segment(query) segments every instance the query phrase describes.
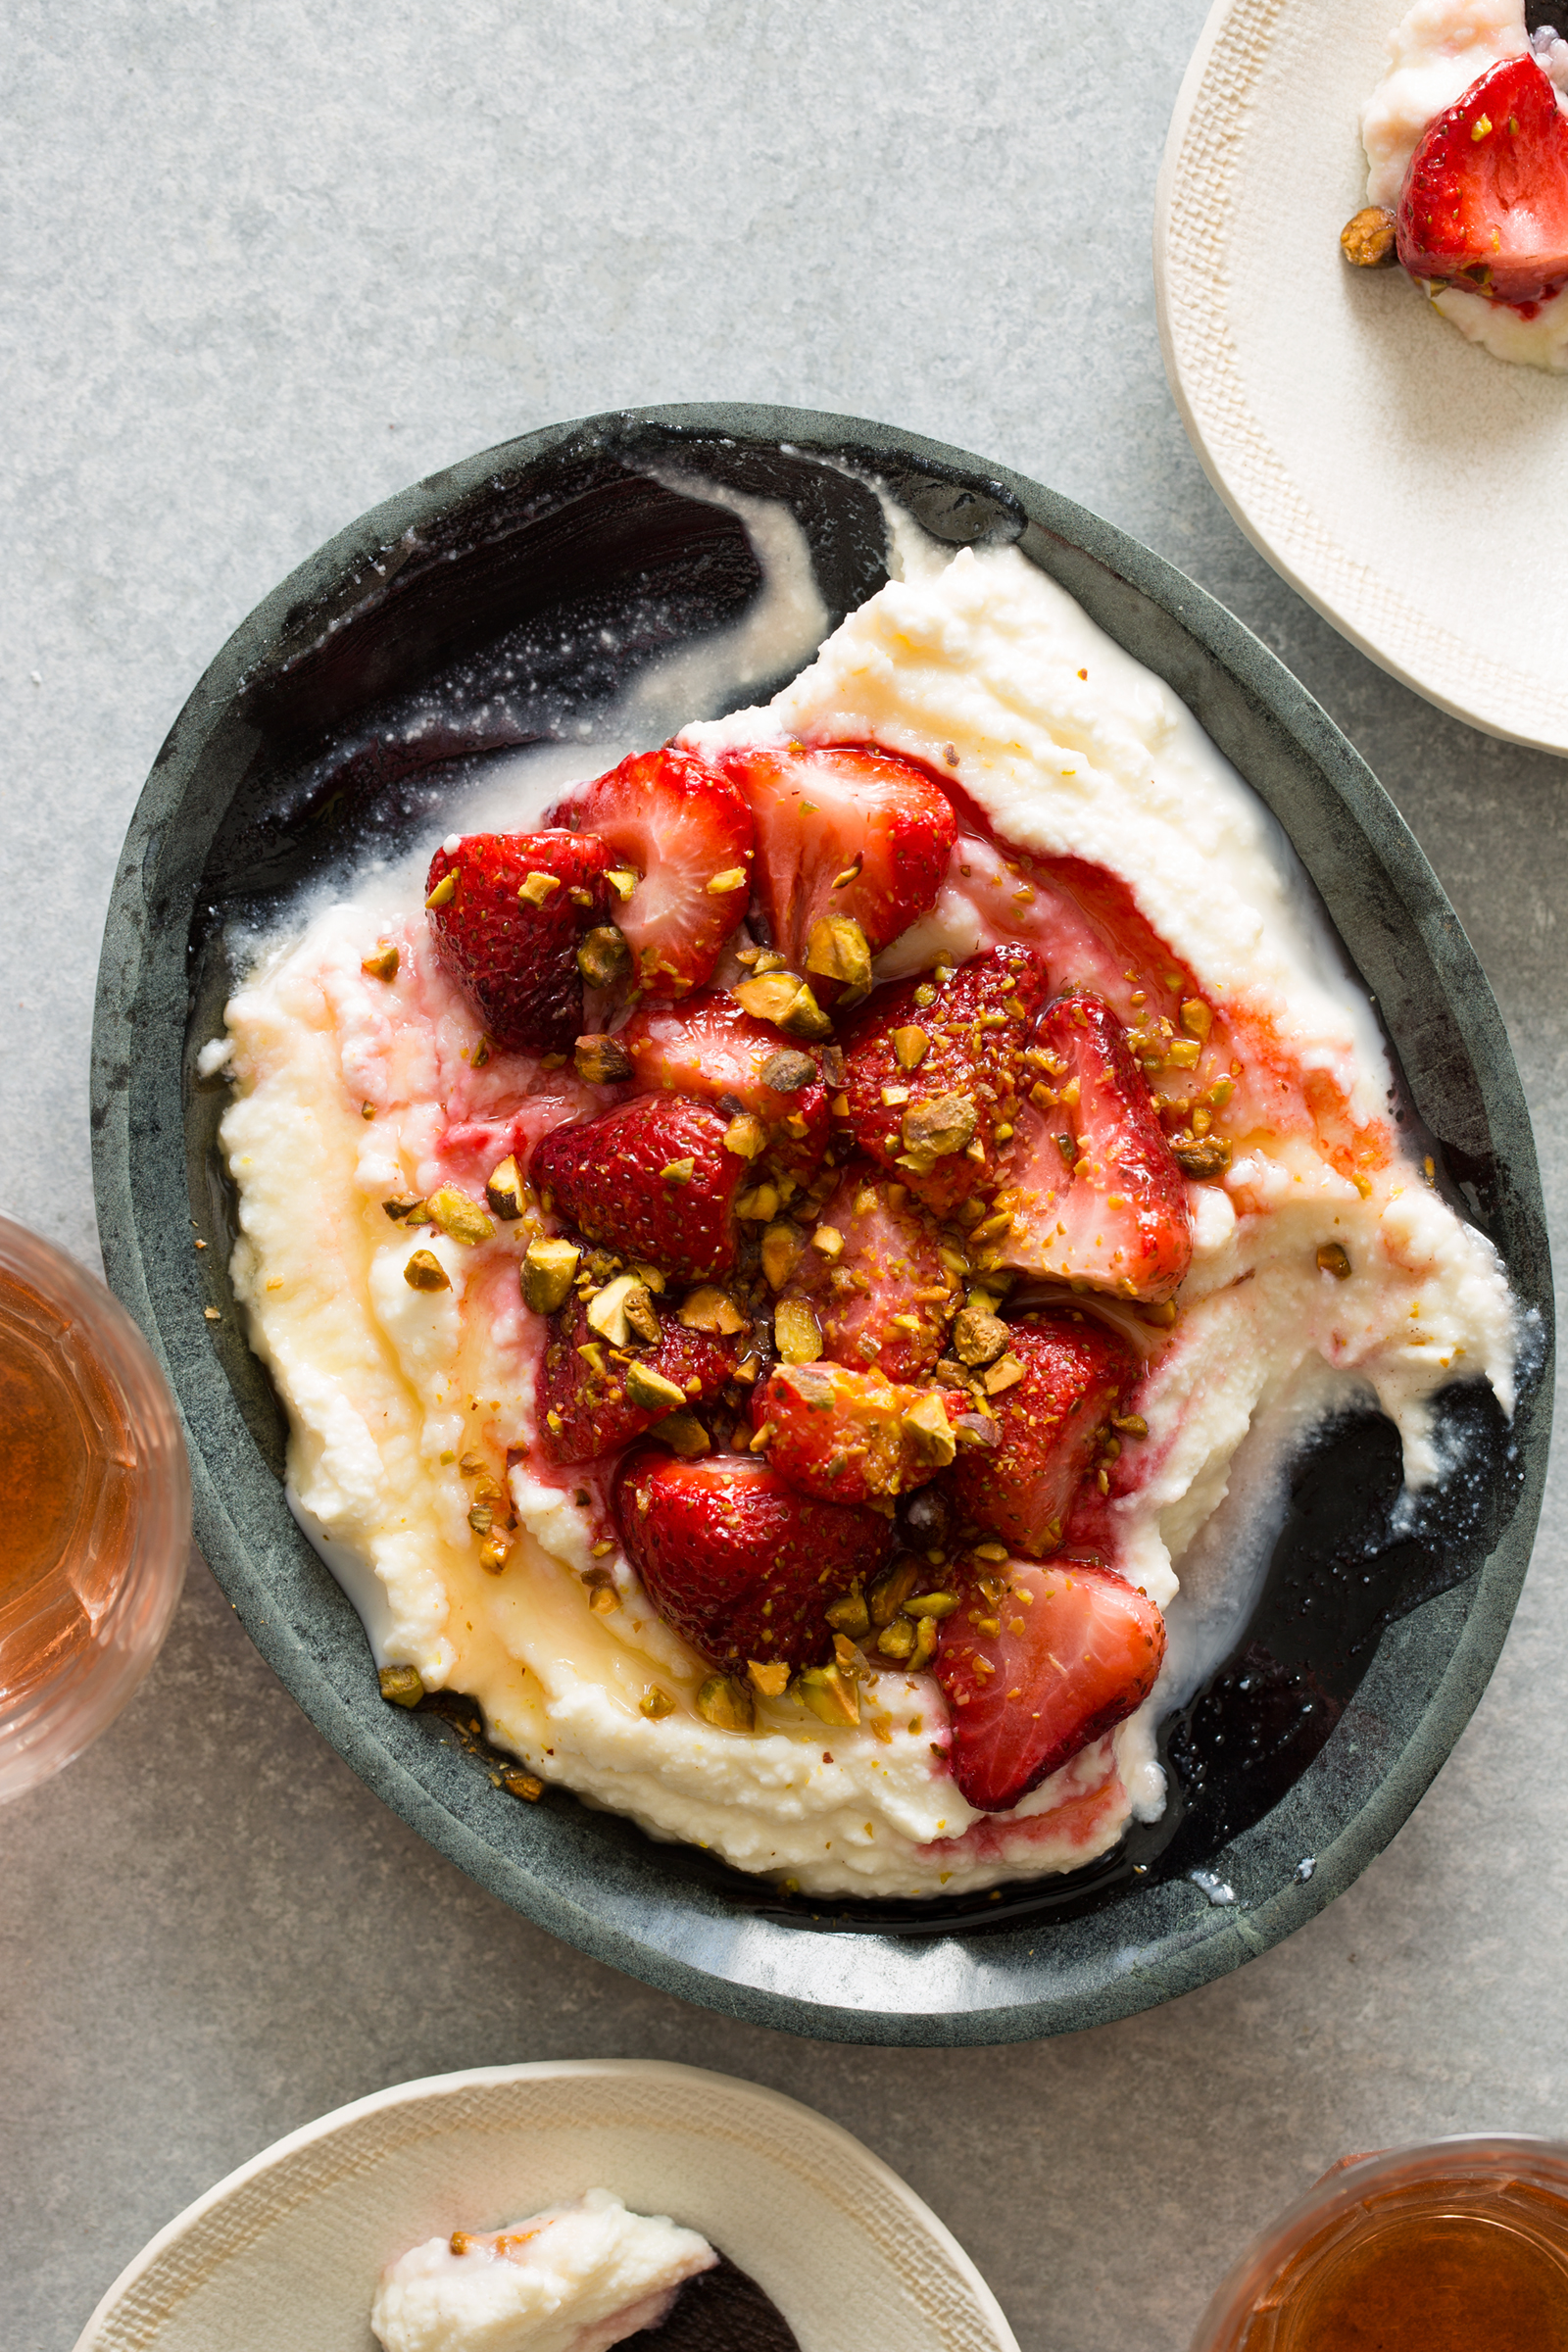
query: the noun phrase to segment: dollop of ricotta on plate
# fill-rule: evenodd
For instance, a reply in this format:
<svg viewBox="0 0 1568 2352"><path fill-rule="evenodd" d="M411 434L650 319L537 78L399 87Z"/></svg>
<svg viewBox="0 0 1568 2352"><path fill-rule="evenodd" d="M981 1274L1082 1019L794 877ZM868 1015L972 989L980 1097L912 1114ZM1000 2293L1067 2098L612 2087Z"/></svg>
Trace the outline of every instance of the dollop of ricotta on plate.
<svg viewBox="0 0 1568 2352"><path fill-rule="evenodd" d="M571 2204L553 2207L493 2233L454 2230L449 2237L433 2237L400 2256L382 2275L371 2309L370 2327L384 2352L601 2352L663 2321L682 2282L712 2267L718 2258L704 2237L664 2217L646 2217L629 2211L616 2195L598 2187Z"/></svg>

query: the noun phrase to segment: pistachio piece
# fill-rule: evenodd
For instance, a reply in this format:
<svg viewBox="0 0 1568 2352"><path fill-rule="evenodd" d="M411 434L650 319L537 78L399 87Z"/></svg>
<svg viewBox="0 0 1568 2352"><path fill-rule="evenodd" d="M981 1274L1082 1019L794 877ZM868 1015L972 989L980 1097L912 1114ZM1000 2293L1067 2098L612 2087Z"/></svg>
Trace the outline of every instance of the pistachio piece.
<svg viewBox="0 0 1568 2352"><path fill-rule="evenodd" d="M958 1313L953 1326L952 1343L954 1351L959 1361L972 1368L979 1368L994 1362L1007 1348L1009 1338L1008 1327L987 1306L973 1300Z"/></svg>
<svg viewBox="0 0 1568 2352"><path fill-rule="evenodd" d="M525 877L516 894L519 901L538 907L543 906L562 886L561 878L543 870L531 870Z"/></svg>
<svg viewBox="0 0 1568 2352"><path fill-rule="evenodd" d="M920 1578L921 1563L909 1555L904 1555L872 1586L868 1597L868 1607L872 1625L885 1629L894 1621Z"/></svg>
<svg viewBox="0 0 1568 2352"><path fill-rule="evenodd" d="M537 1314L550 1314L560 1309L569 1292L581 1258L579 1247L561 1239L537 1239L530 1243L520 1267L520 1286L525 1304Z"/></svg>
<svg viewBox="0 0 1568 2352"><path fill-rule="evenodd" d="M917 1458L923 1463L945 1467L953 1462L956 1449L956 1442L943 1401L935 1392L930 1392L902 1415L902 1426L910 1438Z"/></svg>
<svg viewBox="0 0 1568 2352"><path fill-rule="evenodd" d="M798 1036L816 1038L831 1035L831 1022L820 1008L809 986L797 975L782 969L756 975L739 984L733 994L747 1012Z"/></svg>
<svg viewBox="0 0 1568 2352"><path fill-rule="evenodd" d="M814 1228L810 1238L812 1248L831 1261L842 1255L845 1245L844 1236L840 1230L830 1225L822 1224Z"/></svg>
<svg viewBox="0 0 1568 2352"><path fill-rule="evenodd" d="M422 1249L413 1252L405 1265L404 1278L409 1287L417 1291L433 1293L452 1289L450 1279L439 1259L430 1251Z"/></svg>
<svg viewBox="0 0 1568 2352"><path fill-rule="evenodd" d="M688 1409L679 1409L667 1413L653 1426L648 1435L666 1445L678 1458L690 1460L704 1457L711 1451L711 1442L707 1429L696 1413ZM630 1394L631 1384L628 1379L627 1388Z"/></svg>
<svg viewBox="0 0 1568 2352"><path fill-rule="evenodd" d="M663 1414L683 1410L688 1402L685 1391L678 1384L640 1361L635 1359L626 1366L624 1388L627 1398L639 1407Z"/></svg>
<svg viewBox="0 0 1568 2352"><path fill-rule="evenodd" d="M400 963L399 950L395 944L385 940L377 941L375 948L362 959L362 971L388 984L396 978Z"/></svg>
<svg viewBox="0 0 1568 2352"><path fill-rule="evenodd" d="M893 1030L891 1040L895 1058L901 1068L910 1070L918 1067L928 1054L930 1041L927 1031L917 1024L907 1024Z"/></svg>
<svg viewBox="0 0 1568 2352"><path fill-rule="evenodd" d="M906 1664L909 1672L920 1672L928 1665L938 1646L939 1625L935 1618L926 1615L917 1622L914 1645Z"/></svg>
<svg viewBox="0 0 1568 2352"><path fill-rule="evenodd" d="M738 1195L735 1201L735 1214L740 1221L765 1223L774 1218L780 1205L780 1196L777 1186L765 1180Z"/></svg>
<svg viewBox="0 0 1568 2352"><path fill-rule="evenodd" d="M388 1218L396 1222L424 1224L430 1221L424 1210L423 1200L417 1197L396 1197L382 1200L383 1209Z"/></svg>
<svg viewBox="0 0 1568 2352"><path fill-rule="evenodd" d="M823 1723L844 1727L856 1725L859 1720L859 1698L855 1682L838 1664L826 1667L806 1669L797 1679L794 1688L807 1708Z"/></svg>
<svg viewBox="0 0 1568 2352"><path fill-rule="evenodd" d="M482 1537L478 1549L479 1565L486 1573L499 1576L506 1567L512 1547L511 1538L499 1530L493 1530Z"/></svg>
<svg viewBox="0 0 1568 2352"><path fill-rule="evenodd" d="M613 1278L590 1298L586 1310L586 1319L590 1327L613 1348L625 1348L630 1343L631 1327L627 1311L627 1302L634 1293L640 1290L647 1296L646 1289L634 1274L625 1273Z"/></svg>
<svg viewBox="0 0 1568 2352"><path fill-rule="evenodd" d="M759 1074L761 1082L775 1092L794 1093L815 1082L819 1074L819 1064L813 1056L795 1049L781 1049L764 1061Z"/></svg>
<svg viewBox="0 0 1568 2352"><path fill-rule="evenodd" d="M383 1699L406 1708L414 1708L424 1694L424 1688L418 1669L407 1663L380 1668L378 1676L379 1690Z"/></svg>
<svg viewBox="0 0 1568 2352"><path fill-rule="evenodd" d="M426 909L440 909L451 904L456 895L459 881L459 868L453 867L438 881L425 900Z"/></svg>
<svg viewBox="0 0 1568 2352"><path fill-rule="evenodd" d="M517 1221L524 1212L527 1191L514 1155L509 1154L490 1173L485 1186L486 1201L496 1217L505 1222Z"/></svg>
<svg viewBox="0 0 1568 2352"><path fill-rule="evenodd" d="M1180 1024L1189 1037L1201 1041L1208 1039L1212 1025L1212 1009L1200 997L1182 1001L1180 1011Z"/></svg>
<svg viewBox="0 0 1568 2352"><path fill-rule="evenodd" d="M828 1624L837 1632L857 1640L864 1636L871 1630L871 1618L863 1592L857 1588L830 1605L824 1613Z"/></svg>
<svg viewBox="0 0 1568 2352"><path fill-rule="evenodd" d="M976 1138L978 1115L973 1097L962 1092L954 1092L920 1102L905 1113L901 1130L906 1151L915 1163L925 1163L965 1151Z"/></svg>
<svg viewBox="0 0 1568 2352"><path fill-rule="evenodd" d="M1224 1173L1231 1163L1233 1147L1228 1140L1210 1134L1191 1141L1172 1139L1171 1148L1172 1153L1185 1174L1197 1181L1205 1181Z"/></svg>
<svg viewBox="0 0 1568 2352"><path fill-rule="evenodd" d="M710 1284L693 1291L678 1309L676 1319L683 1328L700 1332L724 1336L735 1336L746 1329L748 1320L725 1291Z"/></svg>
<svg viewBox="0 0 1568 2352"><path fill-rule="evenodd" d="M615 925L601 925L588 930L578 948L576 959L580 975L590 987L607 988L626 975L631 970L631 952L623 935Z"/></svg>
<svg viewBox="0 0 1568 2352"><path fill-rule="evenodd" d="M647 1688L638 1703L638 1712L647 1719L656 1721L663 1718L675 1711L676 1702L672 1696L661 1687L655 1685Z"/></svg>
<svg viewBox="0 0 1568 2352"><path fill-rule="evenodd" d="M787 1364L808 1364L817 1361L822 1353L822 1334L815 1314L804 1300L786 1299L780 1301L774 1312L774 1343L780 1357Z"/></svg>
<svg viewBox="0 0 1568 2352"><path fill-rule="evenodd" d="M447 1183L429 1196L425 1203L432 1221L451 1238L466 1246L476 1246L493 1238L495 1230L494 1223L477 1202L456 1186Z"/></svg>
<svg viewBox="0 0 1568 2352"><path fill-rule="evenodd" d="M657 1346L662 1336L662 1329L652 1296L645 1282L635 1277L632 1288L625 1294L622 1309L625 1322L632 1336L643 1345Z"/></svg>
<svg viewBox="0 0 1568 2352"><path fill-rule="evenodd" d="M790 1679L790 1670L787 1662L782 1660L764 1662L748 1660L748 1675L758 1693L766 1698L779 1698L786 1692Z"/></svg>
<svg viewBox="0 0 1568 2352"><path fill-rule="evenodd" d="M1396 257L1396 221L1394 212L1380 206L1368 206L1357 212L1339 233L1342 251L1348 263L1359 268L1374 268L1387 265Z"/></svg>
<svg viewBox="0 0 1568 2352"><path fill-rule="evenodd" d="M986 1369L982 1377L982 1384L988 1396L1002 1395L1025 1378L1025 1367L1014 1355L1007 1353L1000 1357Z"/></svg>
<svg viewBox="0 0 1568 2352"><path fill-rule="evenodd" d="M747 867L737 866L715 873L705 886L707 895L726 895L744 888L748 880Z"/></svg>
<svg viewBox="0 0 1568 2352"><path fill-rule="evenodd" d="M794 1272L804 1251L804 1239L799 1229L790 1222L777 1222L769 1225L762 1236L760 1250L762 1269L771 1289L781 1291Z"/></svg>
<svg viewBox="0 0 1568 2352"><path fill-rule="evenodd" d="M739 1113L730 1121L723 1138L724 1150L749 1161L758 1158L767 1147L767 1130L762 1121L751 1113Z"/></svg>
<svg viewBox="0 0 1568 2352"><path fill-rule="evenodd" d="M578 1037L575 1043L573 1061L576 1074L584 1083L598 1085L617 1083L633 1075L630 1055L618 1037L603 1033L591 1032Z"/></svg>
<svg viewBox="0 0 1568 2352"><path fill-rule="evenodd" d="M958 1595L951 1592L940 1591L912 1596L905 1602L906 1614L914 1618L940 1620L954 1613L960 1605Z"/></svg>
<svg viewBox="0 0 1568 2352"><path fill-rule="evenodd" d="M612 1584L604 1584L593 1589L589 1593L589 1606L593 1612L602 1616L607 1616L618 1610L622 1604L620 1596Z"/></svg>
<svg viewBox="0 0 1568 2352"><path fill-rule="evenodd" d="M499 1774L500 1785L509 1794L522 1801L537 1802L544 1792L544 1782L535 1775L514 1767L507 1767ZM460 2233L454 2232L453 2251L459 2251L456 2240Z"/></svg>
<svg viewBox="0 0 1568 2352"><path fill-rule="evenodd" d="M633 868L608 869L605 879L622 902L628 901L641 878Z"/></svg>
<svg viewBox="0 0 1568 2352"><path fill-rule="evenodd" d="M755 1722L755 1703L751 1692L746 1687L723 1675L713 1675L705 1680L698 1691L696 1703L699 1715L712 1727L734 1732L751 1732Z"/></svg>
<svg viewBox="0 0 1568 2352"><path fill-rule="evenodd" d="M667 1186L680 1187L690 1183L695 1172L695 1157L690 1155L667 1164L661 1172L661 1179Z"/></svg>
<svg viewBox="0 0 1568 2352"><path fill-rule="evenodd" d="M913 1652L917 1632L912 1621L906 1616L894 1618L878 1635L876 1646L879 1653L896 1661L906 1661Z"/></svg>
<svg viewBox="0 0 1568 2352"><path fill-rule="evenodd" d="M872 979L871 958L866 935L858 921L845 915L831 914L817 917L809 930L806 962L807 970L853 988L869 988Z"/></svg>
<svg viewBox="0 0 1568 2352"><path fill-rule="evenodd" d="M1316 1262L1319 1269L1340 1281L1350 1279L1352 1269L1348 1254L1340 1243L1330 1242L1320 1246L1316 1252Z"/></svg>

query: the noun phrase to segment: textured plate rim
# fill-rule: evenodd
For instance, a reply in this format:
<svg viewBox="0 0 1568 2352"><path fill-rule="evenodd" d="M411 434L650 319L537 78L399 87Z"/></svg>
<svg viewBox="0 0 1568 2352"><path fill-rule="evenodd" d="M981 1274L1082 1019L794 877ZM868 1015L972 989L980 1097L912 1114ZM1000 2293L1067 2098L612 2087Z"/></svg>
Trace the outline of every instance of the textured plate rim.
<svg viewBox="0 0 1568 2352"><path fill-rule="evenodd" d="M396 2083L343 2105L280 2137L220 2180L168 2222L124 2267L93 2310L72 2352L99 2352L105 2329L131 2291L153 2273L161 2260L239 2191L311 2147L322 2144L369 2116L402 2107L419 2108L466 2090L549 2082L630 2080L662 2082L677 2095L711 2098L715 2090L745 2110L788 2111L797 2128L844 2161L897 2204L939 2254L971 2299L974 2315L990 2332L995 2352L1021 2352L1004 2313L974 2262L946 2224L894 2170L847 2129L788 2094L739 2077L670 2061L602 2059L530 2061L455 2071Z"/></svg>

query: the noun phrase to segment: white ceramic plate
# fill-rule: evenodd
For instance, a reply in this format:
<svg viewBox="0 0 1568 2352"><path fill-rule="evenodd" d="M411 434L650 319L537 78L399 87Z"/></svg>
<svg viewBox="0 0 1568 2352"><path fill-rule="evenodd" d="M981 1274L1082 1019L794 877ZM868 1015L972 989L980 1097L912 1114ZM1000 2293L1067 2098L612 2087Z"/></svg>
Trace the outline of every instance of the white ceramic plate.
<svg viewBox="0 0 1568 2352"><path fill-rule="evenodd" d="M607 2186L640 2211L668 2214L705 2233L770 2294L809 2352L1019 2352L999 2305L955 2238L912 2191L848 2132L783 2095L714 2073L656 2061L533 2063L447 2075L396 2086L343 2108L284 2138L218 2184L159 2233L114 2284L77 2342L83 2352L376 2352L367 2320L378 2271L405 2248L463 2224L488 2230L594 2186Z"/></svg>
<svg viewBox="0 0 1568 2352"><path fill-rule="evenodd" d="M1431 701L1492 734L1568 753L1568 379L1503 364L1465 342L1398 270L1354 270L1342 262L1337 232L1366 198L1357 108L1383 75L1386 38L1409 0L1216 0L1179 94L1156 199L1154 265L1161 338L1171 388L1201 463L1242 527L1279 571L1360 649Z"/></svg>

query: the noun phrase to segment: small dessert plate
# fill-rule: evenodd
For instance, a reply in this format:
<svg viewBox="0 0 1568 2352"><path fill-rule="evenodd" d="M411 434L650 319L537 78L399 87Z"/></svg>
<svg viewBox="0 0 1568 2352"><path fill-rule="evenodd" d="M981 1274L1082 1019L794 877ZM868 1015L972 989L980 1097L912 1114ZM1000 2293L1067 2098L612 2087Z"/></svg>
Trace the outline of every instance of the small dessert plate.
<svg viewBox="0 0 1568 2352"><path fill-rule="evenodd" d="M1424 697L1489 734L1568 754L1568 656L1560 621L1568 600L1568 542L1550 523L1568 496L1568 378L1503 363L1465 341L1398 269L1352 270L1341 259L1339 228L1366 200L1357 110L1386 71L1385 42L1409 0L1215 0L1177 99L1155 204L1154 265L1160 334L1170 385L1195 450L1238 522L1276 569L1356 646Z"/></svg>
<svg viewBox="0 0 1568 2352"><path fill-rule="evenodd" d="M394 2086L339 2109L280 2140L220 2182L164 2229L120 2276L76 2342L83 2352L370 2352L368 2315L379 2271L407 2248L464 2224L488 2230L602 2185L643 2213L664 2213L699 2230L762 2286L809 2352L1019 2352L1015 2337L981 2276L944 2225L903 2181L847 2132L780 2093L708 2071L655 2061L537 2062L449 2074Z"/></svg>

